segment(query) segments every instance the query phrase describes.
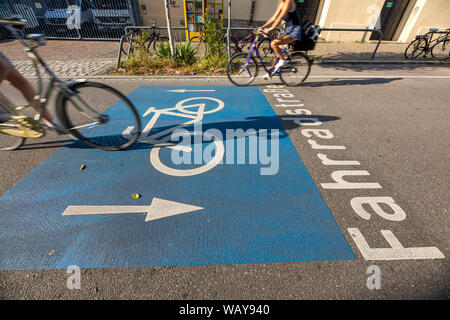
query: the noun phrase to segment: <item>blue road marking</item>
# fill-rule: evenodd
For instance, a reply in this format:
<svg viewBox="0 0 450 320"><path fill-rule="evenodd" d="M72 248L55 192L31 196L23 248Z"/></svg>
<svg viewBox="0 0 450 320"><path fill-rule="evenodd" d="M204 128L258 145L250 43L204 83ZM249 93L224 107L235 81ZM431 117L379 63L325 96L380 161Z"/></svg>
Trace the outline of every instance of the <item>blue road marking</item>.
<svg viewBox="0 0 450 320"><path fill-rule="evenodd" d="M214 87L139 87L129 96L142 116L151 106L156 110L172 107L182 100L198 97L210 97L224 101L224 107L216 112L203 115L202 130L217 129L225 135L226 129L279 130L279 172L274 175L261 175L262 164L228 164L226 160L201 174L181 177L162 173L149 158L153 147L144 141L138 143L126 151L109 152L87 147L79 142L69 142L34 169L0 198L0 270L38 269L63 269L75 265L85 268L112 268L181 265L194 265L339 260L354 260L355 257L297 152L267 100L257 87L218 86ZM145 222L146 213L137 209L135 214L62 215L69 206L151 206L156 210L167 210L156 205L154 199L162 199L201 208L193 211ZM187 120L164 114L155 124L152 134L172 128ZM161 163L173 168L192 169L200 165L173 165L171 157L173 149L162 147L158 154ZM201 90L217 90L198 92L167 92L176 89ZM145 127L152 117L148 115L142 119ZM140 194L141 198L133 199L130 194ZM205 142L202 151L214 142ZM80 171L81 164L87 164L86 170ZM212 101L205 99L205 105ZM184 129L194 129L193 125Z"/></svg>

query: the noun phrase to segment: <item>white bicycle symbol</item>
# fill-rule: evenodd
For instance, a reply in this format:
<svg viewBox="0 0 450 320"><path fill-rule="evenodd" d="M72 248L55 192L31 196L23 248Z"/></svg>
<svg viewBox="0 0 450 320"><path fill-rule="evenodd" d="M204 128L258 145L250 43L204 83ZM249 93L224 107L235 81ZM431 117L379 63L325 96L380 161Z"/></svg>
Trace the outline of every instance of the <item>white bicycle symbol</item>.
<svg viewBox="0 0 450 320"><path fill-rule="evenodd" d="M153 116L145 127L138 142L148 143L154 145L150 152L150 163L159 171L168 175L175 176L192 176L204 173L212 169L220 163L224 156L225 150L223 142L213 138L214 136L206 132L187 131L188 135L202 135L202 142L204 138L214 144L215 154L209 162L194 169L176 169L163 164L160 158L160 150L163 148L168 148L184 152L192 152L194 148L176 144L170 142L171 134L177 130L191 125L202 120L205 114L209 114L214 113L224 108L224 102L218 99L209 97L196 97L183 100L177 103L175 107L163 109L158 109L151 107L142 115L145 117L153 113ZM163 114L190 119L185 122L152 135L150 133L157 121ZM214 102L214 107L208 111L204 100L208 100ZM130 135L134 128L130 127L122 135Z"/></svg>

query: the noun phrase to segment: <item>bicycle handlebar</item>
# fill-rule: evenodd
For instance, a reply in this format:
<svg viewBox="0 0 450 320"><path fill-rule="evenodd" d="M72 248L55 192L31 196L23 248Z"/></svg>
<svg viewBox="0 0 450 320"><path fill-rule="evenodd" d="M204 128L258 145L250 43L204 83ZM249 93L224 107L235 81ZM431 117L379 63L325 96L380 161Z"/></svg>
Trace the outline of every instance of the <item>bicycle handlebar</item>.
<svg viewBox="0 0 450 320"><path fill-rule="evenodd" d="M11 26L18 29L22 29L25 28L28 22L25 18L24 20L21 16L13 16L9 18L0 18L0 25L5 26Z"/></svg>

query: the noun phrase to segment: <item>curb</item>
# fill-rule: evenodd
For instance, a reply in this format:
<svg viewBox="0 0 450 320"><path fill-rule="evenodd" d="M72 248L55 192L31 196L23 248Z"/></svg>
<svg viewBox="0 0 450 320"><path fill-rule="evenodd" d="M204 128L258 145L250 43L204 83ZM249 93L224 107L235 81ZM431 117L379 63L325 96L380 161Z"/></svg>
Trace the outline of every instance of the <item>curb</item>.
<svg viewBox="0 0 450 320"><path fill-rule="evenodd" d="M104 75L98 74L110 67L106 66L91 75L81 75L76 77L60 76L61 79L66 80L71 80L75 78L80 79L114 80L212 80L227 80L227 75L216 75L212 76L208 75L157 75L140 76L118 75ZM412 65L435 65L437 66L450 65L450 61L407 61L385 60L326 60L314 61L312 65L331 65L335 64L358 65L405 65L403 66ZM37 79L37 77L27 77L30 79ZM50 78L48 76L41 77L44 79Z"/></svg>

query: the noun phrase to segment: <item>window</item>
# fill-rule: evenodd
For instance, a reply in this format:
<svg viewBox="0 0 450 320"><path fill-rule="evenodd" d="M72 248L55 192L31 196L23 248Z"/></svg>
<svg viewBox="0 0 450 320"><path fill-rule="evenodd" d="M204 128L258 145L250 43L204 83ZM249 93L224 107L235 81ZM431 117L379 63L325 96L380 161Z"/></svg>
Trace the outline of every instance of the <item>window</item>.
<svg viewBox="0 0 450 320"><path fill-rule="evenodd" d="M96 9L123 10L129 9L128 8L128 1L126 0L115 1L113 2L109 0L91 0L92 7Z"/></svg>

